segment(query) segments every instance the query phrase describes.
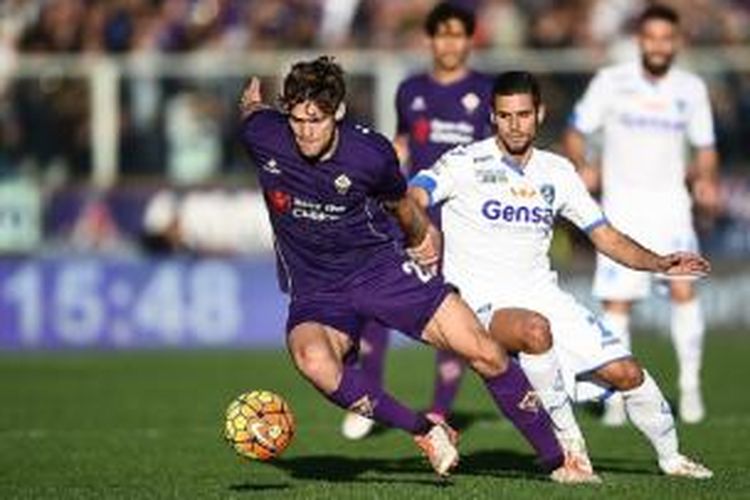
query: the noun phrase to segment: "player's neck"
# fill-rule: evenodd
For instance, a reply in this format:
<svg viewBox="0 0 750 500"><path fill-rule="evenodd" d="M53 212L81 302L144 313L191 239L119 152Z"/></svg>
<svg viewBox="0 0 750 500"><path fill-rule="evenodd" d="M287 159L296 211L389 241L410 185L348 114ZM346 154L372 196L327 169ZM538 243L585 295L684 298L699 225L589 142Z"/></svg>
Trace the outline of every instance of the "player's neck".
<svg viewBox="0 0 750 500"><path fill-rule="evenodd" d="M333 157L335 153L338 146L339 140L339 131L338 124L334 130L334 134L332 139L329 145L321 154L317 162L323 162L328 160Z"/></svg>
<svg viewBox="0 0 750 500"><path fill-rule="evenodd" d="M462 66L452 69L445 69L434 66L431 75L433 79L440 84L445 85L449 85L461 80L467 76L471 70L466 66Z"/></svg>
<svg viewBox="0 0 750 500"><path fill-rule="evenodd" d="M496 137L495 142L503 157L506 158L514 163L514 165L520 169L524 168L528 162L532 154L533 150L533 146L529 146L524 152L519 154L515 154L508 152L504 145L500 139Z"/></svg>
<svg viewBox="0 0 750 500"><path fill-rule="evenodd" d="M657 74L652 72L645 66L641 66L641 71L643 76L649 83L653 84L657 84L665 79L671 70L671 67L665 71Z"/></svg>

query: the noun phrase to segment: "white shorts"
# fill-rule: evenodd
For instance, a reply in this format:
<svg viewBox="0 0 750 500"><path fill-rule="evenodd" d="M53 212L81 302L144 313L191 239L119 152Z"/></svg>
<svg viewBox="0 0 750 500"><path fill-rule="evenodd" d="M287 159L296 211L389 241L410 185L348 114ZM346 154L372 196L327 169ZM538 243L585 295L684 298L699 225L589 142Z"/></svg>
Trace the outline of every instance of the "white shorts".
<svg viewBox="0 0 750 500"><path fill-rule="evenodd" d="M614 217L610 220L614 227L626 234L642 245L660 254L665 254L677 251L698 251L698 242L689 214L673 214L662 218L658 212L649 217L642 215L638 217L632 215L618 218ZM652 273L634 270L626 267L601 254L597 254L592 294L601 300L635 300L647 297L650 293L654 277Z"/></svg>
<svg viewBox="0 0 750 500"><path fill-rule="evenodd" d="M608 397L611 393L608 387L595 384L588 380L588 376L597 369L613 361L630 357L631 353L616 335L604 326L599 318L582 305L573 297L553 284L541 291L526 294L515 292L483 303L475 302L477 314L484 325L488 328L494 311L505 308L525 308L544 315L550 323L553 337L554 348L562 367L566 391L575 402Z"/></svg>

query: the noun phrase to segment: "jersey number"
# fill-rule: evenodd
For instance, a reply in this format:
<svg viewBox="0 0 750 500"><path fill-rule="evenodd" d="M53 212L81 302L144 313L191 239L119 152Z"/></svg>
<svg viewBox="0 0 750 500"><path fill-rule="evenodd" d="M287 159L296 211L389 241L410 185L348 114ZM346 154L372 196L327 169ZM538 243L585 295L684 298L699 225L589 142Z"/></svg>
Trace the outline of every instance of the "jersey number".
<svg viewBox="0 0 750 500"><path fill-rule="evenodd" d="M417 277L422 283L428 283L435 275L428 269L421 266L414 261L408 260L410 261L405 261L402 265L402 271L408 275L413 275Z"/></svg>

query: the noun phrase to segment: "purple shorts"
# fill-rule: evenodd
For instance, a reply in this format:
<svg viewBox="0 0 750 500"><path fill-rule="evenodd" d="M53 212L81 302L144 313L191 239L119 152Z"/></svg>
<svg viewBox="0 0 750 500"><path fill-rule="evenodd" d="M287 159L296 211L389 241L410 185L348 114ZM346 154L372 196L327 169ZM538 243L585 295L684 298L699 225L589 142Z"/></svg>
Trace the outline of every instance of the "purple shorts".
<svg viewBox="0 0 750 500"><path fill-rule="evenodd" d="M349 335L353 341L358 341L364 322L373 319L384 325L400 331L419 341L423 330L447 295L453 291L452 287L444 282L442 276L428 273L407 257L391 251L383 251L370 258L364 267L350 277L337 288L315 292L306 296L293 298L289 306L287 333L303 322L312 321L332 327Z"/></svg>

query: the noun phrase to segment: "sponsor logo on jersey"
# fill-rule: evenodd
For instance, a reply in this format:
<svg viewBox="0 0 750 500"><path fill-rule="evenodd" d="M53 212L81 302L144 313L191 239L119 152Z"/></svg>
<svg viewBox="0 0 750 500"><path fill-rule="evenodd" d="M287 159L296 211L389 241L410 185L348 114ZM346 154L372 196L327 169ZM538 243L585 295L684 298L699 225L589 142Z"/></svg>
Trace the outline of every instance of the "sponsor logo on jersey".
<svg viewBox="0 0 750 500"><path fill-rule="evenodd" d="M334 181L334 186L338 193L343 195L347 193L350 188L352 183L348 176L342 173Z"/></svg>
<svg viewBox="0 0 750 500"><path fill-rule="evenodd" d="M618 120L622 125L628 128L660 132L683 132L686 128L686 121L681 119L671 119L664 117L659 117L651 115L639 114L624 112L619 115Z"/></svg>
<svg viewBox="0 0 750 500"><path fill-rule="evenodd" d="M462 105L468 114L471 114L477 109L481 102L481 100L477 94L473 92L469 92L462 97L461 102Z"/></svg>
<svg viewBox="0 0 750 500"><path fill-rule="evenodd" d="M555 192L555 187L550 184L545 184L540 186L539 190L542 197L549 206L552 206L554 203L556 193Z"/></svg>
<svg viewBox="0 0 750 500"><path fill-rule="evenodd" d="M426 102L423 96L419 95L421 96L415 96L410 105L410 109L413 111L422 111L426 110L427 106L426 107Z"/></svg>
<svg viewBox="0 0 750 500"><path fill-rule="evenodd" d="M292 203L292 197L287 193L277 190L268 190L265 194L267 204L275 213L280 214L287 213L291 209Z"/></svg>
<svg viewBox="0 0 750 500"><path fill-rule="evenodd" d="M430 136L430 121L423 117L421 117L413 122L411 133L413 140L419 144L423 144L427 142Z"/></svg>
<svg viewBox="0 0 750 500"><path fill-rule="evenodd" d="M266 191L265 196L267 204L273 212L279 215L290 214L293 218L312 220L318 222L338 221L346 211L347 206L330 203L323 203L306 200L293 196L288 193L277 190Z"/></svg>
<svg viewBox="0 0 750 500"><path fill-rule="evenodd" d="M278 166L277 162L274 158L270 158L270 159L262 164L262 169L267 172L274 175L280 175L282 172Z"/></svg>
<svg viewBox="0 0 750 500"><path fill-rule="evenodd" d="M480 169L475 171L476 181L483 184L500 184L508 182L507 174L503 170L497 169Z"/></svg>
<svg viewBox="0 0 750 500"><path fill-rule="evenodd" d="M478 157L473 158L473 162L476 163L482 163L490 161L494 159L494 155L488 154L490 155L486 155Z"/></svg>
<svg viewBox="0 0 750 500"><path fill-rule="evenodd" d="M504 204L495 199L489 199L482 205L481 212L484 217L491 221L519 222L524 223L539 224L551 226L554 220L554 213L552 209L539 206L530 207L523 205L518 206L510 204Z"/></svg>
<svg viewBox="0 0 750 500"><path fill-rule="evenodd" d="M429 123L429 139L431 143L450 144L467 144L474 141L474 126L470 123L462 121L457 122L437 119L432 119Z"/></svg>

